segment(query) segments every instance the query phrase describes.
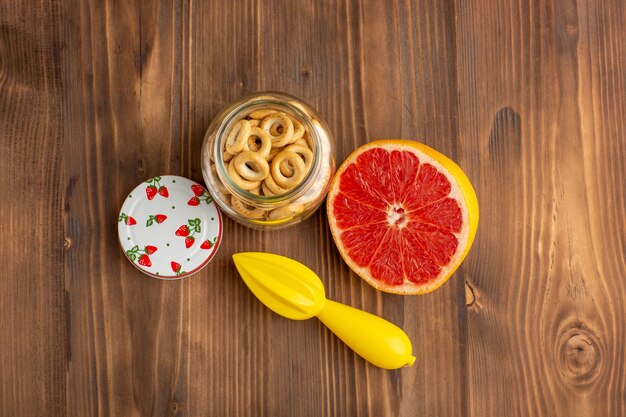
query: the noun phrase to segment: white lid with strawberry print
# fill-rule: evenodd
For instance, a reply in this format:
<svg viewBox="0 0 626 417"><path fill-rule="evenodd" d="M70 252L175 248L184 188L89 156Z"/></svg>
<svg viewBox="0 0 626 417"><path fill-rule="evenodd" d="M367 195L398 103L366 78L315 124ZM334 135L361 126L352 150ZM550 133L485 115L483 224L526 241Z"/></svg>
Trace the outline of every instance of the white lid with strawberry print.
<svg viewBox="0 0 626 417"><path fill-rule="evenodd" d="M118 232L121 246L127 258L141 271L153 277L165 279L174 279L186 277L198 271L210 261L218 249L222 234L222 220L221 215L207 190L199 184L184 177L166 175L149 179L135 188L124 201L118 219Z"/></svg>

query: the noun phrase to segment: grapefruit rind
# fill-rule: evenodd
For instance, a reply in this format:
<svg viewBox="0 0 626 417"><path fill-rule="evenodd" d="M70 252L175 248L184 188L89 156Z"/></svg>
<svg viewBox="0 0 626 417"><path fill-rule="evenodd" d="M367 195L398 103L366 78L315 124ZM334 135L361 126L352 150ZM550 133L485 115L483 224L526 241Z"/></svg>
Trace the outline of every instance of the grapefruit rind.
<svg viewBox="0 0 626 417"><path fill-rule="evenodd" d="M422 294L431 292L438 288L449 279L467 255L475 237L479 216L478 203L475 192L468 178L459 166L453 161L437 151L423 144L414 141L404 140L380 140L371 142L360 147L351 154L340 166L332 182L327 200L327 214L332 236L343 259L354 272L375 288L386 292L405 295ZM370 149L380 148L389 152L395 150L413 152L418 158L421 164L431 164L449 180L451 186L451 190L448 196L456 200L461 210L463 222L460 232L455 233L458 240L458 245L455 253L446 265L441 266L441 270L435 279L424 284L417 284L410 281L405 277L403 283L398 285L389 285L372 277L368 267L360 267L352 258L345 253L340 237L343 230L337 225L337 221L333 214L333 204L339 192L338 180L346 167L356 161L357 157Z"/></svg>

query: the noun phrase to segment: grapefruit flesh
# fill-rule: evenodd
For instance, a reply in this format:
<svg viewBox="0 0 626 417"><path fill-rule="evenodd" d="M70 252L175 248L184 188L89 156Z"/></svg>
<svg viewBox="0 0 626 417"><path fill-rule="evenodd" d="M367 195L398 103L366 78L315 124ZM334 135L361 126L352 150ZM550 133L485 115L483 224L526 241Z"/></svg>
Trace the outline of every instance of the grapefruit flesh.
<svg viewBox="0 0 626 417"><path fill-rule="evenodd" d="M343 258L352 270L377 289L398 294L419 294L432 291L444 283L459 265L469 250L475 234L478 220L478 206L474 190L462 170L451 160L427 146L408 140L387 140L373 142L362 146L346 159L337 172L330 189L327 202L327 212L332 235Z"/></svg>

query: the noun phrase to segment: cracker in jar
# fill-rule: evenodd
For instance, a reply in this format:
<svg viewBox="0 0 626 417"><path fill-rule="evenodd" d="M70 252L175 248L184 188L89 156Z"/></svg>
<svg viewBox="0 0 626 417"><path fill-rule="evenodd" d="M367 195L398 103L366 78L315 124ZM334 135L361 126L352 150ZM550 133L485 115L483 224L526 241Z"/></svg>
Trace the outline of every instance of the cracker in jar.
<svg viewBox="0 0 626 417"><path fill-rule="evenodd" d="M292 143L295 145L301 145L305 146L310 147L307 141L307 140L303 137Z"/></svg>
<svg viewBox="0 0 626 417"><path fill-rule="evenodd" d="M237 154L229 164L234 166L236 170L243 179L253 182L259 182L269 175L269 165L262 155L256 152L246 151Z"/></svg>
<svg viewBox="0 0 626 417"><path fill-rule="evenodd" d="M289 190L294 188L301 183L307 173L305 163L301 156L294 152L283 150L274 157L271 163L270 172L273 179L278 185ZM281 172L280 166L285 160L293 169L293 175L288 177Z"/></svg>
<svg viewBox="0 0 626 417"><path fill-rule="evenodd" d="M236 155L229 153L231 152L224 151L223 154L223 160L224 162L228 162Z"/></svg>
<svg viewBox="0 0 626 417"><path fill-rule="evenodd" d="M313 160L313 152L308 146L297 144L286 146L285 151L288 151L296 153L301 156L305 164L306 171L308 172L312 164Z"/></svg>
<svg viewBox="0 0 626 417"><path fill-rule="evenodd" d="M259 153L263 157L267 160L267 156L268 157L272 149L272 143L271 136L264 130L259 127L253 127L250 131L246 146L247 150Z"/></svg>
<svg viewBox="0 0 626 417"><path fill-rule="evenodd" d="M276 183L271 175L270 175L264 179L262 183L262 187L264 194L268 196L273 195L281 195L287 193L289 190L280 186Z"/></svg>
<svg viewBox="0 0 626 417"><path fill-rule="evenodd" d="M277 113L277 111L272 109L260 109L262 110L257 110L252 112L247 116L251 118L251 119L262 120L264 119L271 114L276 113Z"/></svg>
<svg viewBox="0 0 626 417"><path fill-rule="evenodd" d="M217 168L215 164L211 164L210 167L211 172L215 180L210 184L216 187L218 192L224 197L230 194L230 193L223 184L219 178L217 171Z"/></svg>
<svg viewBox="0 0 626 417"><path fill-rule="evenodd" d="M312 140L308 132L305 132L304 136L303 134L303 137L306 141L309 148L312 149L313 149L313 145Z"/></svg>
<svg viewBox="0 0 626 417"><path fill-rule="evenodd" d="M274 147L281 147L287 145L292 139L294 131L294 127L290 118L285 113L272 113L261 121L261 128L271 135L272 143ZM278 134L277 127L282 126L282 133L275 135L271 134L272 130Z"/></svg>
<svg viewBox="0 0 626 417"><path fill-rule="evenodd" d="M243 150L247 140L251 128L249 122L246 120L240 120L234 124L229 133L226 140L225 148L226 152L234 155Z"/></svg>
<svg viewBox="0 0 626 417"><path fill-rule="evenodd" d="M234 210L240 214L248 218L253 219L261 219L265 217L267 211L256 207L250 206L246 204L238 198L231 194L231 205Z"/></svg>
<svg viewBox="0 0 626 417"><path fill-rule="evenodd" d="M291 140L290 143L294 143L302 138L305 132L305 129L302 123L293 118L292 117L292 122L294 126L294 132Z"/></svg>
<svg viewBox="0 0 626 417"><path fill-rule="evenodd" d="M305 206L302 204L293 203L270 211L268 217L271 220L282 220L290 218L300 213L304 210Z"/></svg>
<svg viewBox="0 0 626 417"><path fill-rule="evenodd" d="M262 195L262 193L261 186L260 186L248 191L252 194L258 195Z"/></svg>
<svg viewBox="0 0 626 417"><path fill-rule="evenodd" d="M228 171L229 175L234 183L240 188L246 190L251 190L260 186L261 181L249 181L241 177L236 168L235 169L235 165L232 160L228 165Z"/></svg>
<svg viewBox="0 0 626 417"><path fill-rule="evenodd" d="M273 158L276 155L281 152L284 148L285 147L272 147L269 154L266 158L266 160L270 163Z"/></svg>
<svg viewBox="0 0 626 417"><path fill-rule="evenodd" d="M298 140L302 138L305 132L305 129L302 123L301 123L296 119L290 116L290 120L292 121L294 132L289 143L294 143ZM283 133L284 129L281 124L275 123L270 127L269 132L272 136L278 136Z"/></svg>
<svg viewBox="0 0 626 417"><path fill-rule="evenodd" d="M290 177L294 175L294 169L287 160L283 160L280 164L279 168L280 168L281 173L287 177Z"/></svg>
<svg viewBox="0 0 626 417"><path fill-rule="evenodd" d="M269 189L266 184L264 179L261 185L262 196L263 195L269 197L277 195Z"/></svg>

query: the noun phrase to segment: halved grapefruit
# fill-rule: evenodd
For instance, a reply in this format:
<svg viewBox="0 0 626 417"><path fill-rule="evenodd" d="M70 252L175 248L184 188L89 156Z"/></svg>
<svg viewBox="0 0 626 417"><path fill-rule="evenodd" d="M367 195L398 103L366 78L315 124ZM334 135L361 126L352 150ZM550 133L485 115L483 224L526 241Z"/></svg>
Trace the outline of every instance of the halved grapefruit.
<svg viewBox="0 0 626 417"><path fill-rule="evenodd" d="M339 168L331 185L327 201L327 213L332 235L343 259L355 273L379 290L400 294L422 294L435 290L449 278L468 253L476 232L479 215L478 204L475 193L468 179L459 166L451 160L428 146L409 140L383 140L369 143L355 150Z"/></svg>

